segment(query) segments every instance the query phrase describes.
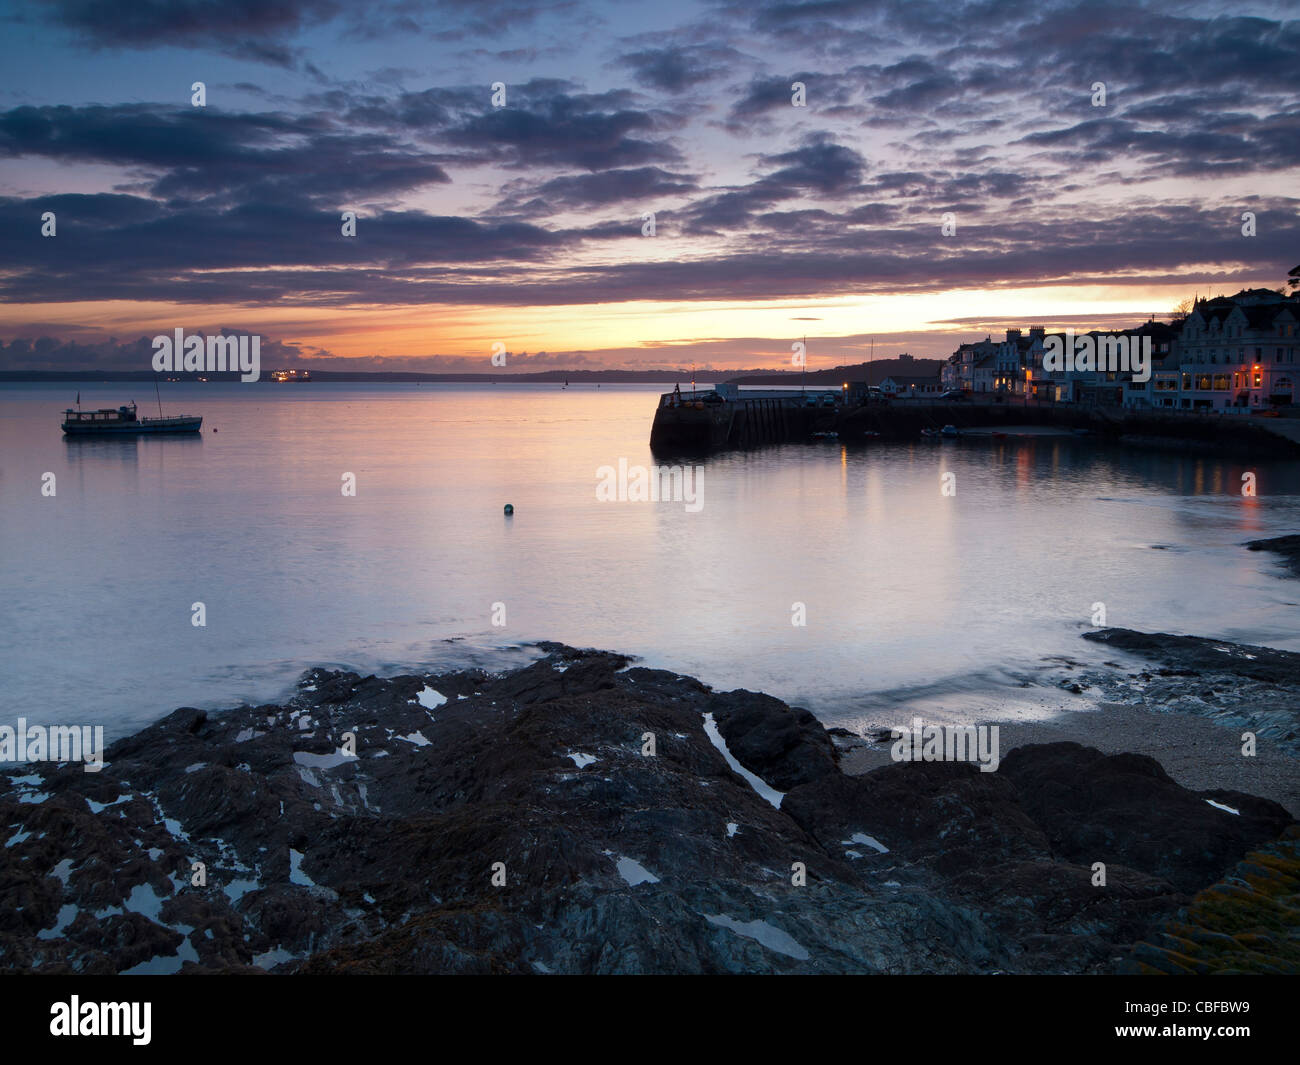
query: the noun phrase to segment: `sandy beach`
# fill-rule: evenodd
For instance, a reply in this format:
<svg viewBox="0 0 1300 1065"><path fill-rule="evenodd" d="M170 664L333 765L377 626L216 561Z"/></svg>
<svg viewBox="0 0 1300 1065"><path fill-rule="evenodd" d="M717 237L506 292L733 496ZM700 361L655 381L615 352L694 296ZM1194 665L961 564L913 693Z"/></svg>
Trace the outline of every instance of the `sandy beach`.
<svg viewBox="0 0 1300 1065"><path fill-rule="evenodd" d="M1300 817L1300 761L1265 740L1259 740L1254 758L1241 755L1240 732L1202 717L1114 703L1103 703L1094 710L1069 710L1049 719L980 722L999 725L1000 754L1004 758L1013 748L1029 744L1071 741L1095 748L1106 754L1129 752L1155 757L1174 781L1192 790L1223 789L1237 790L1277 801L1294 816ZM857 747L842 754L841 767L856 776L891 762L889 744Z"/></svg>

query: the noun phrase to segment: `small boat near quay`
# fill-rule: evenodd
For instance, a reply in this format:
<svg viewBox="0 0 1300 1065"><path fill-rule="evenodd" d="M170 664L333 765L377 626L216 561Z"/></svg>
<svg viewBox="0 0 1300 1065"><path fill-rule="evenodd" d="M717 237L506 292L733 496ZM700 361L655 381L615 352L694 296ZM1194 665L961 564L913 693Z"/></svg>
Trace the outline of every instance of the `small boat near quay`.
<svg viewBox="0 0 1300 1065"><path fill-rule="evenodd" d="M197 432L201 431L202 417L190 415L150 418L138 418L136 405L132 403L115 409L107 408L90 411L67 409L61 427L64 433L70 436L97 435L132 435L162 433L182 433Z"/></svg>

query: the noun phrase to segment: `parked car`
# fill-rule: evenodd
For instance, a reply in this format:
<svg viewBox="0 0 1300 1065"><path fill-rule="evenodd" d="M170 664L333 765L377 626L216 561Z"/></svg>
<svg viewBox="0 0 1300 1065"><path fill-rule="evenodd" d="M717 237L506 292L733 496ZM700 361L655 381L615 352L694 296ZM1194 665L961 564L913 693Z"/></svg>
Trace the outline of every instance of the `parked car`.
<svg viewBox="0 0 1300 1065"><path fill-rule="evenodd" d="M938 397L941 400L966 400L968 394L963 390L947 390Z"/></svg>

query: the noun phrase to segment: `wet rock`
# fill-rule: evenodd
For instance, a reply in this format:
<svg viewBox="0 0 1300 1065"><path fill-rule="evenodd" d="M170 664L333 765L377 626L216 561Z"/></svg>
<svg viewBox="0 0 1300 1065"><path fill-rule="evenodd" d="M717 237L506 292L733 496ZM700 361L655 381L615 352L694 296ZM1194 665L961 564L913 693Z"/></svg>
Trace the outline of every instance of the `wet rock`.
<svg viewBox="0 0 1300 1065"><path fill-rule="evenodd" d="M779 790L783 791L835 771L838 755L830 736L813 714L803 708L792 708L768 695L741 690L713 695L707 704L730 751L747 768Z"/></svg>
<svg viewBox="0 0 1300 1065"><path fill-rule="evenodd" d="M1268 539L1260 539L1246 542L1245 546L1252 551L1266 551L1276 553L1281 557L1285 567L1291 576L1300 578L1300 534L1291 534Z"/></svg>
<svg viewBox="0 0 1300 1065"><path fill-rule="evenodd" d="M1189 893L1210 881L1249 848L1274 838L1293 820L1284 808L1271 801L1219 790L1194 793L1173 782L1154 759L1134 754L1106 755L1072 742L1016 748L1003 759L999 775L1013 783L1019 804L1045 834L1053 855L1078 864L1120 863L1166 880ZM1239 811L1235 815L1211 805L1210 798Z"/></svg>
<svg viewBox="0 0 1300 1065"><path fill-rule="evenodd" d="M1198 637L1110 628L1082 633L1083 638L1138 655L1160 665L1139 674L1134 684L1109 678L1100 681L1109 699L1209 717L1228 727L1252 733L1290 751L1300 753L1300 653Z"/></svg>
<svg viewBox="0 0 1300 1065"><path fill-rule="evenodd" d="M899 763L853 778L839 771L835 739L810 713L756 692L715 692L691 678L631 665L623 655L548 645L537 663L498 676L475 670L382 678L311 669L284 705L243 706L217 715L185 708L110 748L110 765L96 775L71 767L24 767L39 783L0 778L0 970L97 973L133 968L183 972L729 973L1096 972L1113 968L1154 937L1190 898L1286 827L1275 805L1231 792L1192 794L1172 783L1154 762L1062 743L1018 749L992 774L965 763ZM732 758L784 797L778 807L731 767L704 727L710 713ZM1093 884L1092 862L1107 863L1107 886Z"/></svg>

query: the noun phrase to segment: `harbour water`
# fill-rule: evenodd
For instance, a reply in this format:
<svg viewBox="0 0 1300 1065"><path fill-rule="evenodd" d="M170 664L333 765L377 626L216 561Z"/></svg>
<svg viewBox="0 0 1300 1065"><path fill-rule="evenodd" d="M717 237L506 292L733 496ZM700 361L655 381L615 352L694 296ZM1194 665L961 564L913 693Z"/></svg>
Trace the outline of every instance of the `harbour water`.
<svg viewBox="0 0 1300 1065"><path fill-rule="evenodd" d="M1300 529L1300 462L1246 464L1055 437L841 447L835 440L721 454L702 461L702 505L598 500L599 468L653 466L648 441L660 385L170 384L162 390L166 412L203 414L204 432L191 438L64 439L57 425L79 386L83 408L153 400L149 383L0 386L0 718L102 724L111 740L186 704L213 708L281 698L308 665L339 665L365 673L521 662L535 639L615 649L717 686L762 689L851 728L874 724L897 705L924 706L930 718L1051 711L1060 694L1034 684L1053 654L1088 660L1102 651L1079 638L1103 603L1108 624L1300 649L1300 585L1282 579L1273 555L1245 551L1242 542ZM1242 473L1257 474L1257 496L1242 497Z"/></svg>

